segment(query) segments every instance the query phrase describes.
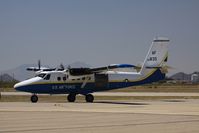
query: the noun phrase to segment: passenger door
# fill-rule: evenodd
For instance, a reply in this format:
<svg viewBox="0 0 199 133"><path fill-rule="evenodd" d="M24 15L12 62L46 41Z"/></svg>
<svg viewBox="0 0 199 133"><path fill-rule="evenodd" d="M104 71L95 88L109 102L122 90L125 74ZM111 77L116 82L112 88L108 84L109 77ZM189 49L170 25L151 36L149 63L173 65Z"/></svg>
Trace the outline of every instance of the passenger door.
<svg viewBox="0 0 199 133"><path fill-rule="evenodd" d="M100 89L104 89L108 88L108 75L106 74L95 74L95 87Z"/></svg>

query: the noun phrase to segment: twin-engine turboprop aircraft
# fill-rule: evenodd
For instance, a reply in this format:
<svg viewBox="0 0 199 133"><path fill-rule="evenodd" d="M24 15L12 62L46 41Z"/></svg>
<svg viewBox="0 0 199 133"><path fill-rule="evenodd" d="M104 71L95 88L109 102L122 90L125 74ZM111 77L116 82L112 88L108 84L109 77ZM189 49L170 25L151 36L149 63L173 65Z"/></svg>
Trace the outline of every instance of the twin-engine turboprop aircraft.
<svg viewBox="0 0 199 133"><path fill-rule="evenodd" d="M69 102L74 102L76 99L76 95L81 94L85 96L86 102L93 102L94 96L90 93L96 92L122 88L139 85L152 83L164 79L167 72L167 68L166 64L168 57L168 46L169 40L166 38L158 38L154 39L146 57L142 65L143 66L138 66L127 64L118 64L110 65L105 67L93 68L69 68L61 70L57 69L49 69L45 68L43 71L40 67L34 71L38 71L35 77L18 83L13 87L19 91L29 92L33 94L31 97L31 101L34 103L38 101L38 97L37 94L69 94L67 98ZM133 71L132 68L136 70L137 71ZM32 70L35 68L29 68Z"/></svg>

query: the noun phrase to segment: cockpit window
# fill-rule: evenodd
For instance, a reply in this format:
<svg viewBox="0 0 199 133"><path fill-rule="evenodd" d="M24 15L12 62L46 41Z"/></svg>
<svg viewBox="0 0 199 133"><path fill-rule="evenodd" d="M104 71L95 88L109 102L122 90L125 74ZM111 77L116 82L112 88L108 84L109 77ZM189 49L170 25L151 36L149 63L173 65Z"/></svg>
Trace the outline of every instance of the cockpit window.
<svg viewBox="0 0 199 133"><path fill-rule="evenodd" d="M49 80L50 78L50 74L47 74L44 78L45 80Z"/></svg>
<svg viewBox="0 0 199 133"><path fill-rule="evenodd" d="M46 74L41 74L37 75L37 76L42 78L46 76Z"/></svg>

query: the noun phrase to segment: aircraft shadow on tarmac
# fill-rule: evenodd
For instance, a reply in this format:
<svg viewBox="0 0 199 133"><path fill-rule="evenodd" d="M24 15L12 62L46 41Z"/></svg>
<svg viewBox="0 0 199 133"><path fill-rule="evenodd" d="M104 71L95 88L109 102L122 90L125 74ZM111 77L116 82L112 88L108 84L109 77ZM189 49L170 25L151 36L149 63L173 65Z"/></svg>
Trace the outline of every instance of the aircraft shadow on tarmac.
<svg viewBox="0 0 199 133"><path fill-rule="evenodd" d="M98 101L94 103L98 103L109 104L113 104L126 105L150 105L147 103L137 103L123 102L116 102L110 101L112 102L108 101Z"/></svg>

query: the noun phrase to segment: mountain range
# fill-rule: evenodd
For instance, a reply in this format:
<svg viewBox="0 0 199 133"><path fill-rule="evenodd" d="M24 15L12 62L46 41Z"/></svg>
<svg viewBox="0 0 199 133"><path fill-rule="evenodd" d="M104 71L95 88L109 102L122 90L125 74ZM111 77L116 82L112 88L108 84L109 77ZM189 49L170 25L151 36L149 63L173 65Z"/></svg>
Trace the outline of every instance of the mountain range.
<svg viewBox="0 0 199 133"><path fill-rule="evenodd" d="M10 74L3 74L1 75L0 76L0 81L6 82L10 82L15 81L17 80L13 78L13 76L8 75Z"/></svg>

